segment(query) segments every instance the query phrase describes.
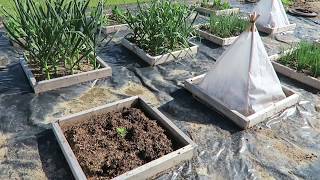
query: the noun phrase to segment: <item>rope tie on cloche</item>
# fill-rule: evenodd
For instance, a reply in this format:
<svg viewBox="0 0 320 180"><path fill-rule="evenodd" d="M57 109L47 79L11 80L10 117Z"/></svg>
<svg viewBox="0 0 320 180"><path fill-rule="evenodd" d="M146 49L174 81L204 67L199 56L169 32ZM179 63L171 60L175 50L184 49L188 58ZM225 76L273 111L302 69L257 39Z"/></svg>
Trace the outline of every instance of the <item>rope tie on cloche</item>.
<svg viewBox="0 0 320 180"><path fill-rule="evenodd" d="M249 17L249 21L251 24L249 30L251 32L255 32L256 30L256 26L255 25L256 21L260 15L259 15L255 12L252 13L254 14L250 14Z"/></svg>

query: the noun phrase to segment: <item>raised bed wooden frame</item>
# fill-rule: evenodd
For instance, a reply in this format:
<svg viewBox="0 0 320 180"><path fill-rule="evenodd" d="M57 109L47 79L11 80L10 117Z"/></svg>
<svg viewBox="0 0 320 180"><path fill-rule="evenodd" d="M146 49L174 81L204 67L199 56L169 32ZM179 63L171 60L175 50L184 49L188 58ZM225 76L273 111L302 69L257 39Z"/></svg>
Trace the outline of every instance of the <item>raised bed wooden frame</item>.
<svg viewBox="0 0 320 180"><path fill-rule="evenodd" d="M207 8L202 7L198 6L200 7L196 7L196 11L205 15L212 15L210 14L219 15L225 15L238 14L240 12L240 8L234 8L222 10L215 10Z"/></svg>
<svg viewBox="0 0 320 180"><path fill-rule="evenodd" d="M101 31L102 31L103 34L108 34L117 32L127 30L128 28L128 24L117 24L115 25L111 25L102 27ZM108 14L107 15L107 16L111 16L112 14L110 13Z"/></svg>
<svg viewBox="0 0 320 180"><path fill-rule="evenodd" d="M191 159L193 156L194 150L197 145L177 127L165 116L158 110L149 106L147 103L140 98L136 96L118 101L94 108L81 112L62 118L53 123L52 124L52 128L61 149L70 167L75 179L80 180L85 180L86 177L63 133L63 132L60 126L61 125L80 123L86 120L90 117L94 115L109 112L118 111L126 107L134 107L138 106L140 108L149 116L153 119L157 120L160 125L179 143L184 146L183 147L166 155L134 169L114 178L114 179L119 180L125 179L129 180L134 179L146 179L154 176L184 161Z"/></svg>
<svg viewBox="0 0 320 180"><path fill-rule="evenodd" d="M200 88L196 85L204 78L205 74L201 75L193 78L187 79L184 84L186 89L192 93L198 100L206 105L222 114L231 120L236 124L243 129L249 128L263 121L272 116L297 103L299 99L299 95L292 90L284 86L282 86L284 92L287 97L271 106L268 107L258 112L248 116L243 115L237 111L231 110L224 105L221 101L212 97L208 95Z"/></svg>
<svg viewBox="0 0 320 180"><path fill-rule="evenodd" d="M104 62L101 58L97 56L97 61L101 66L101 68L99 69L94 70L71 75L69 75L49 80L37 81L29 68L27 63L25 59L27 59L25 55L20 58L20 64L22 68L26 75L31 87L33 88L33 90L36 94L64 87L66 87L84 82L93 80L110 76L112 75L112 70L110 66Z"/></svg>
<svg viewBox="0 0 320 180"><path fill-rule="evenodd" d="M150 65L152 66L168 62L178 59L180 59L184 58L189 55L191 56L195 56L197 54L198 50L198 45L195 44L191 42L189 42L190 47L185 49L176 51L170 53L162 54L164 55L152 56L150 55L136 45L125 38L123 38L121 42L123 46L124 46L128 49L133 52Z"/></svg>
<svg viewBox="0 0 320 180"><path fill-rule="evenodd" d="M102 30L101 30L103 34L108 34L117 32L122 31L128 30L128 25L126 24L116 24L118 25L114 25L102 27Z"/></svg>
<svg viewBox="0 0 320 180"><path fill-rule="evenodd" d="M257 24L256 25L256 26L258 30L258 31L268 34L273 34L280 33L288 31L291 31L295 29L296 25L297 24L290 24L286 26L279 28L270 28L261 26Z"/></svg>
<svg viewBox="0 0 320 180"><path fill-rule="evenodd" d="M233 42L239 37L237 36L225 38L222 38L215 35L207 32L200 29L201 26L205 25L207 24L203 24L203 25L200 25L196 26L196 30L197 32L200 36L201 37L212 42L221 46L224 46L233 44Z"/></svg>
<svg viewBox="0 0 320 180"><path fill-rule="evenodd" d="M269 57L270 61L271 61L274 68L277 73L281 74L290 78L296 80L296 81L309 86L318 90L320 90L320 79L318 79L316 78L301 72L297 72L297 71L291 68L281 64L277 62L277 60L291 52L296 48L294 48L289 50L282 52L284 53L277 54L270 56Z"/></svg>

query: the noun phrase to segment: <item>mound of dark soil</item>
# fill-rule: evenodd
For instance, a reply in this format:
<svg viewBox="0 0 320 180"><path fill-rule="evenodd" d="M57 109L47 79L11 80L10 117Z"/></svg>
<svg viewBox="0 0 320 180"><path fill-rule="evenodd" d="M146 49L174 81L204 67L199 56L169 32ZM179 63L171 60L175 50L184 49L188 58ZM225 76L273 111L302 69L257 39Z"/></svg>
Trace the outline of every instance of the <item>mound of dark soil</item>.
<svg viewBox="0 0 320 180"><path fill-rule="evenodd" d="M65 135L70 145L78 160L88 179L107 179L115 177L151 161L169 153L174 150L173 144L166 135L164 130L159 126L155 120L150 120L140 109L134 108L124 108L123 111L108 113L92 117L84 123L68 127L62 127ZM125 129L126 133L122 134L118 129Z"/></svg>

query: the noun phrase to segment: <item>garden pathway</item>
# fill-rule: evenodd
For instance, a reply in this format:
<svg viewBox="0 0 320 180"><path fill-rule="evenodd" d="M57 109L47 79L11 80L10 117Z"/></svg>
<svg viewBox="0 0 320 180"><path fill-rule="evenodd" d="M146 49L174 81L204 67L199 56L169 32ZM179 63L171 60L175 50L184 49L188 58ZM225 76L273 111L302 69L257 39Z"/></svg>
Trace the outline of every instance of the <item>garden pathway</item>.
<svg viewBox="0 0 320 180"><path fill-rule="evenodd" d="M152 106L157 107L172 120L181 129L193 139L199 146L194 159L179 166L162 175L157 179L306 179L319 179L320 161L320 98L317 92L280 75L281 82L297 91L301 94L301 101L298 105L289 109L267 121L259 124L253 128L243 131L227 119L198 102L182 86L182 82L186 79L206 72L213 66L215 61L225 49L204 40L194 39L196 43L200 45L200 51L196 58L191 58L154 67L148 67L136 56L120 45L120 39L125 33L118 33L110 44L103 46L99 54L112 68L114 72L112 78L86 83L41 94L37 96L32 93L24 74L18 63L18 55L1 32L0 43L0 179L72 179L72 175L50 128L50 122L59 117L134 95L139 95L146 99ZM320 25L311 20L289 16L290 21L298 25L293 35L283 35L275 37L283 42L263 35L263 40L270 56L277 53L299 39L308 40L320 40ZM233 1L234 5L248 12L252 9L252 5L246 5ZM199 17L198 22L203 21L205 17Z"/></svg>

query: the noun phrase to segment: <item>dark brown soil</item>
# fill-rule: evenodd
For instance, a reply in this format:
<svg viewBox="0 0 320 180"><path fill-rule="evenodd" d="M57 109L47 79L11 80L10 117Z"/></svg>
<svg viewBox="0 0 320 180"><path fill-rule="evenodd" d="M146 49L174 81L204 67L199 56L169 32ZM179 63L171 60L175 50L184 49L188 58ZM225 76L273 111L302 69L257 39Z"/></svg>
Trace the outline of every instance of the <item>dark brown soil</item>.
<svg viewBox="0 0 320 180"><path fill-rule="evenodd" d="M125 24L125 22L120 22L115 16L111 14L112 15L108 15L107 19L108 17L108 26L116 25Z"/></svg>
<svg viewBox="0 0 320 180"><path fill-rule="evenodd" d="M124 108L123 111L108 113L92 117L84 123L67 127L62 127L65 135L69 143L88 179L110 179L167 154L175 150L174 143L166 136L164 129L157 124L156 120L150 120L140 109L134 108ZM121 136L117 129L118 128L125 128L127 132L126 136Z"/></svg>
<svg viewBox="0 0 320 180"><path fill-rule="evenodd" d="M213 10L223 10L219 8L218 7L211 4L201 3L200 5L201 7Z"/></svg>
<svg viewBox="0 0 320 180"><path fill-rule="evenodd" d="M312 11L318 13L318 16L315 18L320 18L320 1L318 0L296 0L294 4L290 7L295 8L300 8L305 9L309 11Z"/></svg>

